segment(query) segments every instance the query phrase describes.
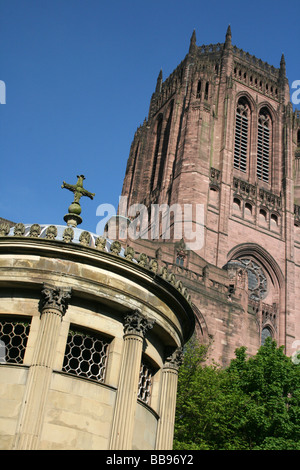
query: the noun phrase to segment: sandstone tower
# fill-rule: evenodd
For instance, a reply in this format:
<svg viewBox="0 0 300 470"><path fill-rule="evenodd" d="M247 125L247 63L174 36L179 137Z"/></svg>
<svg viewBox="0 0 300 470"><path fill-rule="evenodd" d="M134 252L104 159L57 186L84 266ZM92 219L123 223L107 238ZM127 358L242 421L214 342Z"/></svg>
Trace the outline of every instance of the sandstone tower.
<svg viewBox="0 0 300 470"><path fill-rule="evenodd" d="M300 111L293 111L283 54L278 69L233 45L230 26L223 43L197 47L195 31L192 35L188 54L164 82L160 71L150 104L148 117L136 131L131 147L121 196L127 196L127 209L134 204L143 204L150 213L153 204L204 205L204 243L200 250L188 250L188 239L176 240L172 232L169 240L163 237L163 228L159 229L160 239L139 239L135 243L148 248L149 256L162 257L170 271L181 273L183 279L188 280L193 293L194 310L199 319L198 334L202 340L214 339L214 357L223 362L232 356L236 346L246 345L250 353L254 353L266 336L270 335L286 348L286 354L293 354L295 343L300 336L298 303L299 299L300 225L300 202L299 169L300 147ZM175 229L175 219L170 218L171 228ZM198 224L193 210L193 224Z"/></svg>

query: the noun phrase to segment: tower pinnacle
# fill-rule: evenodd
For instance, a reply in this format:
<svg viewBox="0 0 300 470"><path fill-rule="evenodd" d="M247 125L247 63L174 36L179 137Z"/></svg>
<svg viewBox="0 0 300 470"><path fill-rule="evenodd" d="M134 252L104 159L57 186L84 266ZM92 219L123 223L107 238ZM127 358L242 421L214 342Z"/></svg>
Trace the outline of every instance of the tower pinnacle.
<svg viewBox="0 0 300 470"><path fill-rule="evenodd" d="M231 44L232 38L231 28L230 24L229 24L227 29L225 43L225 48L226 48L230 47L232 43Z"/></svg>
<svg viewBox="0 0 300 470"><path fill-rule="evenodd" d="M191 53L195 52L196 48L196 33L194 28L190 41L190 44L189 53Z"/></svg>
<svg viewBox="0 0 300 470"><path fill-rule="evenodd" d="M282 53L280 64L280 73L282 77L285 77L286 75L286 66L284 54Z"/></svg>
<svg viewBox="0 0 300 470"><path fill-rule="evenodd" d="M162 82L163 80L162 69L161 69L158 76L157 81L155 92L158 93L161 91Z"/></svg>

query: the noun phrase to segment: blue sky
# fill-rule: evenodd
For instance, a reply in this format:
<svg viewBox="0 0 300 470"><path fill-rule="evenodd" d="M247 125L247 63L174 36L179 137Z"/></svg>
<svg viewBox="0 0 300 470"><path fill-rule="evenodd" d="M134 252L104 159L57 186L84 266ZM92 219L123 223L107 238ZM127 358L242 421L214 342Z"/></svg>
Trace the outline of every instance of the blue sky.
<svg viewBox="0 0 300 470"><path fill-rule="evenodd" d="M164 79L174 70L187 53L192 32L196 29L197 45L224 42L227 26L231 24L233 44L279 68L281 53L285 54L289 83L300 79L300 30L299 26L300 6L299 1L274 2L269 0L245 2L238 1L154 0L147 1L117 0L0 0L0 79L6 83L6 104L0 106L0 144L1 166L0 216L16 222L61 224L73 197L69 191L61 188L62 181L75 184L77 174L85 174L85 188L97 194L93 201L86 198L81 199L83 223L80 227L94 232L100 219L96 214L97 207L105 202L117 207L131 142L136 129L148 114L149 101L155 87L158 74L162 67Z"/></svg>

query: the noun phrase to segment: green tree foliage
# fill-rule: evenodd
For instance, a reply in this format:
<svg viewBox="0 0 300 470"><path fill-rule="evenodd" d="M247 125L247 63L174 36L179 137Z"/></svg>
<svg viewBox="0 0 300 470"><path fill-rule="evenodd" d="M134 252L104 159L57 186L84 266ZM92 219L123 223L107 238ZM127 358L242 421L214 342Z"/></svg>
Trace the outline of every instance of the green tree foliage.
<svg viewBox="0 0 300 470"><path fill-rule="evenodd" d="M295 364L290 358L284 355L282 347L277 347L275 342L268 339L254 357L247 357L246 348L241 348L236 351L236 357L231 362L228 368L223 369L216 365L205 365L206 349L202 346L197 346L195 341L190 342L185 350L184 362L179 372L178 390L174 442L174 449L180 450L300 450L300 365Z"/></svg>

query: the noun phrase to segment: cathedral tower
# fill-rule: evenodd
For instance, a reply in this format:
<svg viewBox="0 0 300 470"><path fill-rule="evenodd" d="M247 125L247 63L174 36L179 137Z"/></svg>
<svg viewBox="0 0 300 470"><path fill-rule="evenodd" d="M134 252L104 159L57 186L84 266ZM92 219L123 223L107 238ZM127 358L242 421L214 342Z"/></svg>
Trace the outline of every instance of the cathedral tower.
<svg viewBox="0 0 300 470"><path fill-rule="evenodd" d="M196 33L192 34L189 50L185 58L164 82L160 71L150 104L148 118L137 130L131 146L123 187L122 195L128 198L128 207L138 203L147 206L149 213L152 204L180 205L189 204L194 208L200 203L204 208L204 244L196 253L208 264L221 269L239 265L246 272L248 279L248 309L258 312L261 335L272 335L292 353L294 341L300 338L300 331L296 331L296 305L299 288L300 229L299 192L300 123L298 111L293 112L284 58L282 54L278 69L233 45L230 25L223 44L196 46ZM192 222L197 226L195 209Z"/></svg>

